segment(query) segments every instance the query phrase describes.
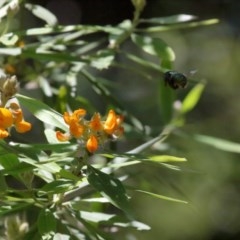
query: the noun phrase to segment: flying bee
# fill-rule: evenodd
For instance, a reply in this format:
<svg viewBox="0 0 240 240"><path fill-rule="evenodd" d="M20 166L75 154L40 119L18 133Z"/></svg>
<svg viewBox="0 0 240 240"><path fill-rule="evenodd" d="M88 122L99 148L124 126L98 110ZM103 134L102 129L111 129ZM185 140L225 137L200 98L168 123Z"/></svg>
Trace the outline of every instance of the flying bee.
<svg viewBox="0 0 240 240"><path fill-rule="evenodd" d="M183 74L176 71L173 71L171 70L164 73L164 77L165 85L169 85L170 87L174 89L185 88L188 82L188 81L187 77Z"/></svg>

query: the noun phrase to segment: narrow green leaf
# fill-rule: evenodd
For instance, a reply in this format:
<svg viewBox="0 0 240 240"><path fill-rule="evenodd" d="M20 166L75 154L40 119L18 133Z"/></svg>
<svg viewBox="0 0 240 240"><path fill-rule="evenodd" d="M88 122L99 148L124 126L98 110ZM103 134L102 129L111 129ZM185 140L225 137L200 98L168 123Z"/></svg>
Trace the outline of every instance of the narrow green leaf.
<svg viewBox="0 0 240 240"><path fill-rule="evenodd" d="M18 94L17 93L17 98L21 104L27 108L32 114L44 123L47 123L54 126L59 128L65 131L68 131L67 125L65 124L63 119L61 115L53 109L49 107L49 106L38 100L28 97Z"/></svg>
<svg viewBox="0 0 240 240"><path fill-rule="evenodd" d="M159 163L166 162L183 162L187 161L186 158L182 158L173 156L165 155L154 155L156 156L151 156L146 159L154 162L161 162Z"/></svg>
<svg viewBox="0 0 240 240"><path fill-rule="evenodd" d="M31 206L33 203L22 202L18 202L16 205L10 206L8 202L8 204L4 206L1 203L0 210L0 216L2 217L11 213L18 213Z"/></svg>
<svg viewBox="0 0 240 240"><path fill-rule="evenodd" d="M21 163L20 163L14 166L7 168L3 170L2 171L3 174L7 174L14 175L26 172L32 171L34 168L35 167L31 165L23 162Z"/></svg>
<svg viewBox="0 0 240 240"><path fill-rule="evenodd" d="M114 52L109 50L100 50L102 51L98 51L96 55L92 56L90 56L91 66L92 66L100 70L105 69L106 69L110 66L114 59Z"/></svg>
<svg viewBox="0 0 240 240"><path fill-rule="evenodd" d="M7 46L11 46L11 45L13 46L18 40L19 39L18 36L12 33L7 33L0 37L0 42L5 45Z"/></svg>
<svg viewBox="0 0 240 240"><path fill-rule="evenodd" d="M220 149L220 150L229 152L240 153L240 143L238 143L223 139L210 136L202 135L196 135L195 134L194 139L200 142L211 146L215 148Z"/></svg>
<svg viewBox="0 0 240 240"><path fill-rule="evenodd" d="M1 55L5 55L16 56L21 54L22 53L22 49L21 48L17 48L17 47L15 48L0 48L0 53Z"/></svg>
<svg viewBox="0 0 240 240"><path fill-rule="evenodd" d="M205 85L202 83L198 83L188 94L184 99L182 105L181 112L184 114L192 110L197 104L203 92Z"/></svg>
<svg viewBox="0 0 240 240"><path fill-rule="evenodd" d="M135 191L140 192L151 196L154 197L165 200L170 201L176 202L183 203L187 204L189 202L181 200L175 198L169 197L162 195L157 194L146 191L141 190L137 190Z"/></svg>
<svg viewBox="0 0 240 240"><path fill-rule="evenodd" d="M40 212L37 223L38 225L38 230L41 235L45 235L50 233L54 233L56 230L57 222L52 212L47 208L43 209Z"/></svg>
<svg viewBox="0 0 240 240"><path fill-rule="evenodd" d="M132 34L131 37L132 41L138 46L146 52L152 55L158 56L161 59L165 61L174 61L175 59L175 55L173 51L162 39L158 38L154 38L147 36L143 36L135 34Z"/></svg>
<svg viewBox="0 0 240 240"><path fill-rule="evenodd" d="M28 3L24 5L29 10L37 17L44 21L50 26L55 26L57 23L58 22L56 17L55 16L55 15L45 8L39 5L36 5Z"/></svg>
<svg viewBox="0 0 240 240"><path fill-rule="evenodd" d="M161 17L145 19L140 19L140 22L145 23L162 24L173 24L185 22L190 21L196 19L196 16L185 14L177 14L179 15L174 15L165 17Z"/></svg>
<svg viewBox="0 0 240 240"><path fill-rule="evenodd" d="M63 178L71 180L76 182L80 180L81 179L72 173L64 169L62 169L59 171L59 175Z"/></svg>
<svg viewBox="0 0 240 240"><path fill-rule="evenodd" d="M153 62L147 61L149 60L144 59L132 54L125 52L124 53L124 54L127 58L136 63L142 66L143 67L150 68L148 69L154 70L159 72L163 72L163 69L162 71L161 66Z"/></svg>
<svg viewBox="0 0 240 240"><path fill-rule="evenodd" d="M149 27L144 29L138 30L138 32L151 33L166 31L173 30L185 29L189 28L193 28L201 26L205 26L219 23L219 20L217 19L207 19L207 20L191 22L187 22L179 24L170 25L160 26Z"/></svg>
<svg viewBox="0 0 240 240"><path fill-rule="evenodd" d="M39 190L41 191L49 193L50 192L55 194L56 193L63 193L70 190L73 186L73 182L72 181L60 180L56 180L54 181L46 184Z"/></svg>
<svg viewBox="0 0 240 240"><path fill-rule="evenodd" d="M110 200L111 203L122 210L127 212L128 214L130 209L127 195L124 187L120 181L118 179L114 178L108 174L104 173L101 171L96 169L89 165L88 166L88 174L87 178L89 183L105 197Z"/></svg>
<svg viewBox="0 0 240 240"><path fill-rule="evenodd" d="M87 221L89 221L97 223L105 221L109 221L110 220L117 215L113 214L109 214L98 212L94 212L80 211L80 217Z"/></svg>
<svg viewBox="0 0 240 240"><path fill-rule="evenodd" d="M151 229L151 227L141 222L137 221L132 221L130 222L117 222L113 224L116 226L123 227L127 228L125 227L132 227L137 229L138 231L149 230Z"/></svg>

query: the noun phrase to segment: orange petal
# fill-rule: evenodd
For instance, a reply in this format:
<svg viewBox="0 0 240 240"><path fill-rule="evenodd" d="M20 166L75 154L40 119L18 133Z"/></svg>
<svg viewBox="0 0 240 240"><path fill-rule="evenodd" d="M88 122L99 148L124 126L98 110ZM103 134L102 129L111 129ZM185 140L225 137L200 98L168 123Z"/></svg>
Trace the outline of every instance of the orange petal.
<svg viewBox="0 0 240 240"><path fill-rule="evenodd" d="M86 144L86 146L87 150L91 153L95 152L98 148L98 143L97 138L93 135L91 135Z"/></svg>
<svg viewBox="0 0 240 240"><path fill-rule="evenodd" d="M63 118L65 122L65 123L69 125L70 123L71 117L69 113L68 112L64 112L63 117Z"/></svg>
<svg viewBox="0 0 240 240"><path fill-rule="evenodd" d="M77 109L79 110L75 110L73 114L78 120L86 115L86 110L84 109Z"/></svg>
<svg viewBox="0 0 240 240"><path fill-rule="evenodd" d="M10 127L13 123L13 118L12 114L8 109L4 108L0 108L0 128L4 128L3 129Z"/></svg>
<svg viewBox="0 0 240 240"><path fill-rule="evenodd" d="M15 124L23 121L23 116L22 111L20 108L19 110L13 111L12 112L12 113L14 117L14 122Z"/></svg>
<svg viewBox="0 0 240 240"><path fill-rule="evenodd" d="M77 122L76 121L72 121L70 125L70 131L71 135L75 137L75 138L79 138L81 135L82 137L82 135L84 131L84 127Z"/></svg>
<svg viewBox="0 0 240 240"><path fill-rule="evenodd" d="M101 117L99 113L95 113L92 118L89 124L90 128L95 131L98 131L102 129Z"/></svg>
<svg viewBox="0 0 240 240"><path fill-rule="evenodd" d="M112 110L110 110L108 114L107 118L104 124L104 129L107 134L112 134L114 131L117 124L117 117L114 111Z"/></svg>
<svg viewBox="0 0 240 240"><path fill-rule="evenodd" d="M62 132L58 131L57 130L56 135L57 139L62 142L70 140L70 136L67 134L63 134Z"/></svg>
<svg viewBox="0 0 240 240"><path fill-rule="evenodd" d="M31 123L24 121L20 121L22 122L15 123L15 127L17 132L22 133L26 132L30 130L32 126Z"/></svg>

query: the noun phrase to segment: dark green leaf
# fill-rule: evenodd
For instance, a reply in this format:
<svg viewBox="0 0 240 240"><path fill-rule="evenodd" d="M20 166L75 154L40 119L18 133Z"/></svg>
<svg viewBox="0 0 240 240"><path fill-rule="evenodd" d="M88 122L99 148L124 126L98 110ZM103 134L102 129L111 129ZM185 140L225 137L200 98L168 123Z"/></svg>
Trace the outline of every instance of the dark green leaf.
<svg viewBox="0 0 240 240"><path fill-rule="evenodd" d="M20 213L18 212L22 211L32 205L32 203L20 202L16 203L18 204L12 206L8 203L9 204L3 205L1 203L0 210L0 216L4 216L11 213Z"/></svg>
<svg viewBox="0 0 240 240"><path fill-rule="evenodd" d="M74 186L72 181L59 180L56 180L54 181L46 184L39 190L47 193L51 192L49 193L63 193L69 190Z"/></svg>
<svg viewBox="0 0 240 240"><path fill-rule="evenodd" d="M11 169L17 166L18 164L19 166L20 161L18 159L17 155L10 153L8 154L1 155L0 160L0 165L3 166L6 170Z"/></svg>
<svg viewBox="0 0 240 240"><path fill-rule="evenodd" d="M97 190L105 197L109 199L112 204L121 209L124 211L129 212L130 209L129 204L128 198L124 187L120 181L118 179L114 178L108 174L104 173L101 171L96 169L89 165L88 166L88 174L87 178L90 184L91 185Z"/></svg>
<svg viewBox="0 0 240 240"><path fill-rule="evenodd" d="M7 169L2 170L2 173L5 174L9 174L14 175L30 171L34 169L35 167L27 163L22 162L14 166L10 167Z"/></svg>
<svg viewBox="0 0 240 240"><path fill-rule="evenodd" d="M41 210L38 219L38 229L41 235L45 235L50 233L54 233L56 230L57 221L56 220L52 212L47 208Z"/></svg>

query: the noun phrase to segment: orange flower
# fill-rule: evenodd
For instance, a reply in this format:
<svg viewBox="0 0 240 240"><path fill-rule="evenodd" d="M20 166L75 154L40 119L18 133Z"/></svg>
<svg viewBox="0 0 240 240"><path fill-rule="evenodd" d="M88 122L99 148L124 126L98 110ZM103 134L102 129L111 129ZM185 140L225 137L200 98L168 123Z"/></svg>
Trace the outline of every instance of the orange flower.
<svg viewBox="0 0 240 240"><path fill-rule="evenodd" d="M12 126L13 122L13 117L11 111L5 108L0 108L0 127L1 129L5 129L11 126Z"/></svg>
<svg viewBox="0 0 240 240"><path fill-rule="evenodd" d="M95 113L92 118L89 124L90 128L95 131L100 131L102 128L101 117L99 113Z"/></svg>
<svg viewBox="0 0 240 240"><path fill-rule="evenodd" d="M73 119L70 123L70 132L73 137L78 138L81 136L82 136L82 135L84 131L84 126L82 126L82 125L77 122L79 121L73 121Z"/></svg>
<svg viewBox="0 0 240 240"><path fill-rule="evenodd" d="M8 137L9 135L8 131L5 129L11 127L13 123L13 118L12 114L8 109L4 108L0 108L0 137L1 139L4 138Z"/></svg>
<svg viewBox="0 0 240 240"><path fill-rule="evenodd" d="M32 126L31 123L27 122L23 119L23 116L22 111L17 103L11 103L10 106L11 112L12 110L13 120L13 124L15 125L16 131L20 133L24 133L30 130Z"/></svg>
<svg viewBox="0 0 240 240"><path fill-rule="evenodd" d="M104 129L106 133L110 135L114 134L115 131L119 128L121 123L122 123L123 119L123 117L119 115L115 115L117 114L112 110L110 110L108 114L107 118L104 124Z"/></svg>
<svg viewBox="0 0 240 240"><path fill-rule="evenodd" d="M71 115L67 112L65 112L63 116L65 123L69 125L70 132L73 137L78 138L83 134L84 130L84 126L81 124L80 123L81 119L86 115L86 110L82 109L77 109L79 110L75 110Z"/></svg>
<svg viewBox="0 0 240 240"><path fill-rule="evenodd" d="M57 139L62 142L70 140L71 136L67 134L64 134L59 131L57 131L56 134Z"/></svg>
<svg viewBox="0 0 240 240"><path fill-rule="evenodd" d="M91 135L89 139L87 141L86 146L87 150L91 153L95 152L98 148L98 143L97 138L93 135Z"/></svg>
<svg viewBox="0 0 240 240"><path fill-rule="evenodd" d="M84 118L86 114L86 110L82 109L79 109L70 114L66 111L63 116L65 122L69 127L69 132L65 133L58 131L56 132L56 136L59 141L69 141L72 137L77 138L79 143L84 146L86 150L90 153L94 153L98 148L100 144L104 144L109 138L107 137L110 135L116 138L122 134L124 129L121 125L122 121L123 121L123 117L119 115L116 115L114 111L112 110L109 111L106 121L102 121L100 113L94 113L90 121L89 121Z"/></svg>
<svg viewBox="0 0 240 240"><path fill-rule="evenodd" d="M21 122L15 124L15 128L17 132L22 133L24 133L30 130L31 130L32 125L31 124L31 123L25 121L21 121Z"/></svg>

